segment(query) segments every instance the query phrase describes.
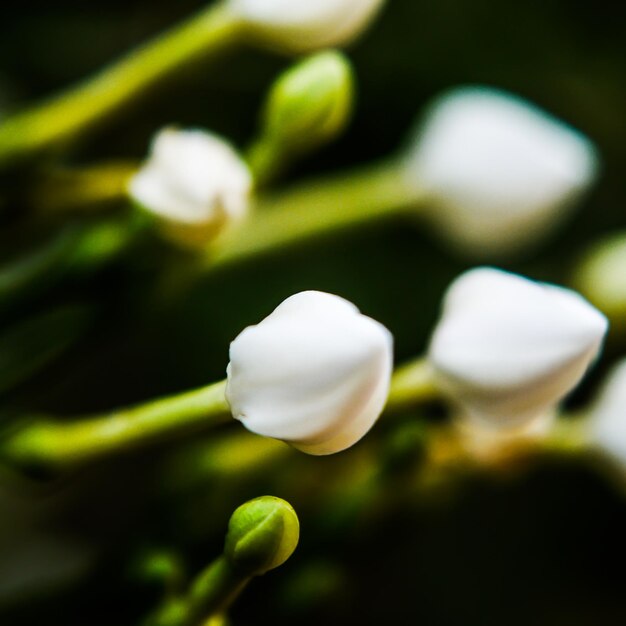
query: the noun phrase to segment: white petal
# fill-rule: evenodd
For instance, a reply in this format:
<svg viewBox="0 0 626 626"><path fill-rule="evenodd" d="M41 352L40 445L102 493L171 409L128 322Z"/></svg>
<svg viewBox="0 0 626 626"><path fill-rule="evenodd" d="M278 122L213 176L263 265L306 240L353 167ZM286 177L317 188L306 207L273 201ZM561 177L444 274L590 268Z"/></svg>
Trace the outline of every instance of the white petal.
<svg viewBox="0 0 626 626"><path fill-rule="evenodd" d="M353 40L366 28L383 4L383 0L232 0L230 4L233 11L244 19L261 36L276 46L294 52L305 52L327 47L341 46Z"/></svg>
<svg viewBox="0 0 626 626"><path fill-rule="evenodd" d="M610 373L596 401L590 417L590 431L592 442L626 468L626 358L616 365Z"/></svg>
<svg viewBox="0 0 626 626"><path fill-rule="evenodd" d="M215 223L240 219L246 214L252 182L251 175L246 165L229 145L215 136L201 130L184 130L166 129L159 132L154 139L149 160L131 180L129 190L132 197L148 211L173 224L206 226Z"/></svg>
<svg viewBox="0 0 626 626"><path fill-rule="evenodd" d="M526 423L549 411L578 383L597 354L607 329L606 318L576 293L559 287L539 283L491 268L479 268L466 273L453 283L445 297L442 317L434 332L429 351L429 357L437 372L443 387L469 415L496 425L517 425Z"/></svg>
<svg viewBox="0 0 626 626"><path fill-rule="evenodd" d="M420 130L407 166L407 176L411 184L430 194L434 201L431 221L458 247L474 254L485 255L511 252L538 239L564 218L580 196L595 180L598 168L598 158L594 145L583 135L525 101L507 93L487 88L469 87L456 89L435 101Z"/></svg>
<svg viewBox="0 0 626 626"><path fill-rule="evenodd" d="M351 446L371 428L382 411L388 394L392 367L392 339L389 331L377 322L359 313L354 305L336 296L319 292L303 292L288 299L258 325L247 328L231 343L227 396L233 415L253 432L286 441L311 454L330 454Z"/></svg>

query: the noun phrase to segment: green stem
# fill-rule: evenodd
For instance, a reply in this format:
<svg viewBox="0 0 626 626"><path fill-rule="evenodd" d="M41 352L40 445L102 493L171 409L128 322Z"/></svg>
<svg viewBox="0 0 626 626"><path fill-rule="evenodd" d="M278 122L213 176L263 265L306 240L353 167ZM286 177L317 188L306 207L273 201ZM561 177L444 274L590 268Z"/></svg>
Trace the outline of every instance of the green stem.
<svg viewBox="0 0 626 626"><path fill-rule="evenodd" d="M285 161L288 157L283 151L279 150L275 143L268 137L262 135L254 140L245 152L245 157L254 179L256 189L263 189L275 180L282 173L285 166Z"/></svg>
<svg viewBox="0 0 626 626"><path fill-rule="evenodd" d="M0 447L0 455L21 467L59 470L77 466L105 456L125 452L174 435L207 430L228 420L231 415L224 394L226 382L222 381L202 388L155 400L129 408L114 411L69 422L40 419L27 424L7 437ZM430 377L428 367L423 360L419 360L398 370L394 377L387 410L393 411L433 399L436 395L436 389Z"/></svg>
<svg viewBox="0 0 626 626"><path fill-rule="evenodd" d="M563 415L556 418L548 436L544 440L540 440L539 444L543 452L549 455L564 458L575 458L587 454L590 450L590 437L588 431L588 422L584 416L572 415Z"/></svg>
<svg viewBox="0 0 626 626"><path fill-rule="evenodd" d="M25 201L30 208L43 215L59 213L94 211L122 201L127 197L128 182L138 169L139 163L121 161L74 169L64 168L51 170L43 173L41 177L35 180L32 188L27 191Z"/></svg>
<svg viewBox="0 0 626 626"><path fill-rule="evenodd" d="M174 268L174 276L169 276L176 290L187 284L190 278L261 255L289 247L320 237L384 220L415 214L428 200L407 187L401 164L395 161L389 161L362 168L354 171L301 184L276 196L262 197L257 208L243 224L220 237L194 265ZM90 202L102 206L115 199L117 193L122 197L126 195L126 183L134 168L132 164L110 164L76 173L75 182L69 172L65 181L62 175L49 174L48 190L32 192L40 199L40 208L52 210L75 207L88 198ZM71 199L72 187L76 188L76 197Z"/></svg>
<svg viewBox="0 0 626 626"><path fill-rule="evenodd" d="M236 570L223 554L196 577L188 593L166 600L162 606L151 616L145 621L144 626L206 626L210 624L225 623L218 619L237 598L250 581L250 577Z"/></svg>
<svg viewBox="0 0 626 626"><path fill-rule="evenodd" d="M206 8L195 16L137 49L90 79L43 103L10 118L0 126L0 169L71 142L117 114L137 98L146 96L149 90L168 78L203 59L212 57L238 41L242 36L242 25L223 3Z"/></svg>
<svg viewBox="0 0 626 626"><path fill-rule="evenodd" d="M76 466L105 456L130 450L175 435L207 430L228 420L231 414L224 395L226 382L222 381L199 389L169 396L132 407L68 422L45 420L38 420L24 426L9 436L0 447L0 455L22 467L62 469ZM438 397L428 364L421 358L399 369L394 376L387 410L395 411L422 403Z"/></svg>
<svg viewBox="0 0 626 626"><path fill-rule="evenodd" d="M112 454L116 454L176 435L207 430L229 420L230 412L224 396L225 382L220 382L199 389L160 399L136 406L82 419L72 422L64 422L44 420L32 422L9 436L0 448L0 454L13 462L25 467L60 469L68 468Z"/></svg>
<svg viewBox="0 0 626 626"><path fill-rule="evenodd" d="M385 412L398 412L426 402L438 399L440 395L440 391L436 384L434 372L426 357L422 357L397 368L393 376L390 392Z"/></svg>
<svg viewBox="0 0 626 626"><path fill-rule="evenodd" d="M223 554L217 559L203 572L197 577L186 600L187 608L187 616L180 626L203 626L211 617L221 614L227 610L249 583L251 578L238 571Z"/></svg>
<svg viewBox="0 0 626 626"><path fill-rule="evenodd" d="M221 238L208 251L203 264L208 272L212 268L231 264L257 255L295 245L314 238L416 211L416 205L424 200L408 188L404 179L402 167L393 161L367 167L348 173L303 184L281 194L261 200L260 204L247 221Z"/></svg>

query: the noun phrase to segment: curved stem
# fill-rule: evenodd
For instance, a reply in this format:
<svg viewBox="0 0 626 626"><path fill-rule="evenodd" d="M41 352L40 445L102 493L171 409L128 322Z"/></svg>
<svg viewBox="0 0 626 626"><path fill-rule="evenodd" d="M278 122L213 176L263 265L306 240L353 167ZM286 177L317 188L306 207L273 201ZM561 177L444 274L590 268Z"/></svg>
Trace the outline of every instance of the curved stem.
<svg viewBox="0 0 626 626"><path fill-rule="evenodd" d="M222 555L217 559L203 572L197 577L192 586L187 599L187 617L181 626L203 626L210 618L224 613L237 598L251 580L251 578L236 570L226 557Z"/></svg>
<svg viewBox="0 0 626 626"><path fill-rule="evenodd" d="M128 408L67 422L45 419L33 421L10 435L0 444L0 455L19 466L35 468L67 469L112 454L118 454L169 437L199 431L205 431L230 419L230 411L225 398L225 380L202 388L151 401ZM428 365L422 358L399 369L394 376L387 411L394 411L435 399L437 392Z"/></svg>
<svg viewBox="0 0 626 626"><path fill-rule="evenodd" d="M316 237L332 234L353 227L357 227L417 210L415 206L424 200L407 187L401 166L394 161L372 165L347 173L302 184L280 194L262 199L248 220L222 237L207 252L203 265L206 271L253 257L257 255L295 245Z"/></svg>
<svg viewBox="0 0 626 626"><path fill-rule="evenodd" d="M144 622L144 626L204 626L224 623L223 618L224 613L237 598L247 585L251 579L235 569L223 554L218 558L196 577L188 592L176 597L168 599L159 609Z"/></svg>
<svg viewBox="0 0 626 626"><path fill-rule="evenodd" d="M429 201L427 196L418 194L407 186L401 164L395 160L369 166L353 171L300 184L280 194L262 197L256 209L242 225L225 233L198 258L195 264L172 269L176 276L168 276L175 286L187 285L191 275L205 274L254 257L297 245L316 238L367 225L378 221L416 214ZM40 208L52 210L76 207L85 199L99 206L105 206L106 202L126 197L126 182L134 169L134 164L111 164L72 173L67 172L67 179L63 180L64 174L50 174L47 193L45 183L41 189L33 192L40 200ZM76 196L70 199L71 188L75 188Z"/></svg>
<svg viewBox="0 0 626 626"><path fill-rule="evenodd" d="M0 447L0 455L21 466L39 468L64 469L111 454L123 452L175 435L206 430L229 420L230 413L224 394L226 382L220 382L199 389L156 400L129 408L89 417L72 422L63 422L46 420L34 421L9 436Z"/></svg>
<svg viewBox="0 0 626 626"><path fill-rule="evenodd" d="M266 137L262 135L254 140L245 152L245 158L253 175L256 189L262 189L271 183L283 172L286 155L276 149L276 145Z"/></svg>
<svg viewBox="0 0 626 626"><path fill-rule="evenodd" d="M387 412L397 412L428 401L435 400L440 397L440 391L436 384L434 372L427 359L422 357L397 368L393 376L388 400L385 410Z"/></svg>
<svg viewBox="0 0 626 626"><path fill-rule="evenodd" d="M66 168L54 169L43 173L26 193L25 200L32 209L41 214L47 214L75 212L90 212L124 200L127 196L127 187L130 179L139 167L138 163L131 161L120 161L79 168Z"/></svg>
<svg viewBox="0 0 626 626"><path fill-rule="evenodd" d="M242 38L241 22L221 3L209 7L190 19L139 48L93 77L41 104L12 117L0 125L0 169L44 152L61 147L106 121L139 97L145 97L150 89L159 83L201 60L215 55Z"/></svg>
<svg viewBox="0 0 626 626"><path fill-rule="evenodd" d="M572 457L577 457L590 451L590 439L587 420L584 416L578 415L561 415L556 418L548 436L544 440L540 440L539 444L543 452L555 456L563 458Z"/></svg>

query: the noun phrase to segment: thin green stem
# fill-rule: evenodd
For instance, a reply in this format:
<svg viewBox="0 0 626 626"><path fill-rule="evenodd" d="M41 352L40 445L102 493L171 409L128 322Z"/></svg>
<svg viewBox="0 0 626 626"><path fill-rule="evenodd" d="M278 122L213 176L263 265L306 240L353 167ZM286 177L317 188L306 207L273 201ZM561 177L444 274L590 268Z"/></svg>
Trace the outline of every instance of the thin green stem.
<svg viewBox="0 0 626 626"><path fill-rule="evenodd" d="M574 415L560 415L555 421L548 436L544 440L540 440L540 444L542 451L549 455L566 458L571 457L575 458L579 456L587 454L590 450L590 443L591 439L588 430L588 421L584 416Z"/></svg>
<svg viewBox="0 0 626 626"><path fill-rule="evenodd" d="M0 126L0 169L47 151L62 147L95 128L117 114L133 101L148 94L150 89L184 69L202 60L216 55L239 41L242 36L242 24L222 2L209 7L187 21L131 52L125 57L84 82L45 102L10 118Z"/></svg>
<svg viewBox="0 0 626 626"><path fill-rule="evenodd" d="M224 394L226 382L220 382L199 389L167 397L132 407L68 422L45 420L34 421L9 436L0 447L0 455L21 466L39 468L64 469L112 454L123 452L175 435L208 430L228 420L231 415Z"/></svg>
<svg viewBox="0 0 626 626"><path fill-rule="evenodd" d="M230 412L225 397L225 380L202 388L174 395L131 407L72 421L37 420L25 425L5 439L0 446L0 456L22 467L61 469L66 469L109 455L122 453L168 437L199 431L204 431L229 420ZM437 398L437 391L426 362L421 359L400 368L394 376L387 410L394 411Z"/></svg>
<svg viewBox="0 0 626 626"><path fill-rule="evenodd" d="M393 376L390 392L385 412L397 412L422 403L438 399L441 395L436 383L434 372L426 357L422 357L397 368Z"/></svg>
<svg viewBox="0 0 626 626"><path fill-rule="evenodd" d="M316 238L367 225L378 221L416 214L428 201L427 196L420 196L407 186L400 162L389 161L362 168L357 170L300 184L278 195L261 197L259 204L246 222L223 235L191 267L189 263L171 270L175 273L173 285L186 285L192 276L206 274L232 264L303 243ZM102 207L119 193L121 198L126 196L126 182L135 167L131 164L101 166L102 181L98 182L98 167L79 173L73 183L71 173L66 180L51 174L48 190L33 191L50 210L76 206L86 198ZM70 199L72 185L76 190L76 198Z"/></svg>
<svg viewBox="0 0 626 626"><path fill-rule="evenodd" d="M36 212L46 215L58 213L81 212L89 212L101 209L124 200L127 196L128 182L140 166L136 161L120 161L79 168L65 168L55 169L45 172L37 179L26 193L25 202Z"/></svg>
<svg viewBox="0 0 626 626"><path fill-rule="evenodd" d="M285 161L288 157L269 137L262 135L253 141L245 152L245 157L254 179L256 189L263 189L271 183L282 174L285 166Z"/></svg>
<svg viewBox="0 0 626 626"><path fill-rule="evenodd" d="M241 227L230 231L208 250L203 265L208 272L212 268L227 265L268 252L299 244L311 239L416 211L421 199L407 187L400 164L393 161L362 168L355 171L302 184L278 195L262 199L256 209Z"/></svg>
<svg viewBox="0 0 626 626"><path fill-rule="evenodd" d="M250 577L238 571L223 554L218 558L196 577L188 592L177 597L170 598L152 615L145 621L144 626L204 626L215 623L219 625L220 621L213 622L226 611L237 598L250 581Z"/></svg>
<svg viewBox="0 0 626 626"><path fill-rule="evenodd" d="M224 613L243 591L251 579L234 567L223 554L217 559L203 572L197 577L192 586L186 601L188 613L186 619L181 626L203 626L212 617Z"/></svg>

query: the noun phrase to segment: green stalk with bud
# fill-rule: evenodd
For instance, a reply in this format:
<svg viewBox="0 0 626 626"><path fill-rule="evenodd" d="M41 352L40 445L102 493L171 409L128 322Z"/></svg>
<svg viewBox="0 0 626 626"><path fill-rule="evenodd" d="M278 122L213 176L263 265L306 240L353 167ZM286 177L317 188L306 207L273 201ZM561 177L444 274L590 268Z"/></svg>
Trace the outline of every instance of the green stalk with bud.
<svg viewBox="0 0 626 626"><path fill-rule="evenodd" d="M264 496L247 502L236 509L229 521L223 554L198 575L185 593L167 600L161 608L145 622L145 626L203 626L213 619L220 619L254 577L260 576L284 564L296 549L299 538L299 519L290 504L276 497Z"/></svg>
<svg viewBox="0 0 626 626"><path fill-rule="evenodd" d="M49 153L60 152L108 122L137 100L146 98L152 90L164 84L182 70L221 54L226 50L249 43L291 54L309 52L345 44L358 36L374 18L383 0L361 1L357 4L340 0L303 13L300 6L276 6L268 13L265 6L255 0L221 0L207 7L186 21L139 47L101 72L64 92L9 118L0 125L0 170L7 169Z"/></svg>
<svg viewBox="0 0 626 626"><path fill-rule="evenodd" d="M276 178L297 158L301 158L335 139L344 129L349 121L353 110L355 89L353 72L349 62L345 56L335 51L326 51L301 61L282 75L271 88L264 105L259 136L248 150L248 160L258 186L265 186Z"/></svg>
<svg viewBox="0 0 626 626"><path fill-rule="evenodd" d="M225 395L226 381L122 409L110 411L99 415L68 421L46 418L37 418L31 421L25 420L13 429L6 432L0 442L0 458L11 464L29 471L48 473L64 472L103 458L121 454L176 437L182 437L210 431L233 420ZM438 393L428 368L421 359L402 367L393 379L386 410L391 412L437 398Z"/></svg>

